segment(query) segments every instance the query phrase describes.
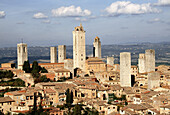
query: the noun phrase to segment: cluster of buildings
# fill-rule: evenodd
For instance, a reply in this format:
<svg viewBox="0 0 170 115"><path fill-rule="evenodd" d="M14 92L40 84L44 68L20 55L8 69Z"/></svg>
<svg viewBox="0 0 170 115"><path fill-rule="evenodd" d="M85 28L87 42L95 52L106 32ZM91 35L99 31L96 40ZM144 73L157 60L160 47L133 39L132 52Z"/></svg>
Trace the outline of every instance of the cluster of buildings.
<svg viewBox="0 0 170 115"><path fill-rule="evenodd" d="M66 45L60 45L58 47L50 47L50 59L51 63L39 63L40 67L45 67L48 71L48 73L42 73L40 74L45 75L54 82L40 83L35 84L35 87L24 87L21 91L17 91L5 93L4 97L0 97L0 110L5 113L5 112L9 111L13 113L21 113L28 112L32 108L34 100L34 93L38 94L37 105L42 104L43 108L49 108L51 105L55 107L58 105L62 105L66 103L66 90L69 88L73 93L73 104L81 103L82 104L89 108L94 108L102 115L129 114L127 115L138 114L150 114L154 115L165 114L170 114L170 66L162 65L155 67L155 51L152 49L145 50L145 53L139 54L138 65L131 65L131 52L120 52L120 64L114 64L114 57L107 57L107 64L102 60L101 51L101 46L100 37L95 37L93 45L93 57L86 57L85 38L85 32L81 23L80 26L76 27L73 32L73 59L66 59ZM1 69L5 70L9 70L13 71L16 76L21 78L31 85L35 83L31 79L31 75L22 71L23 63L28 60L27 44L23 43L17 44L18 69L12 68L12 64L2 64ZM60 110L55 108L50 108L51 114L55 114L51 112L55 112L57 114L61 113L61 115L68 112L65 110ZM62 82L56 82L64 77L67 78L73 78ZM123 97L127 100L117 100ZM118 99L112 99L115 95ZM57 56L57 50L58 48L58 59Z"/></svg>

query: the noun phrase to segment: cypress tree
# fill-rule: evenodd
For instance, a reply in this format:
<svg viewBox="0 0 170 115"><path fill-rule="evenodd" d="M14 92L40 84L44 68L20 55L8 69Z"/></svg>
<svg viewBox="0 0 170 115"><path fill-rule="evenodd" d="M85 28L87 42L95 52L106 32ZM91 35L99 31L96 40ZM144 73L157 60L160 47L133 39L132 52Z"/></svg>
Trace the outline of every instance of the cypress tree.
<svg viewBox="0 0 170 115"><path fill-rule="evenodd" d="M30 73L31 72L30 65L29 61L24 61L23 69L26 73Z"/></svg>

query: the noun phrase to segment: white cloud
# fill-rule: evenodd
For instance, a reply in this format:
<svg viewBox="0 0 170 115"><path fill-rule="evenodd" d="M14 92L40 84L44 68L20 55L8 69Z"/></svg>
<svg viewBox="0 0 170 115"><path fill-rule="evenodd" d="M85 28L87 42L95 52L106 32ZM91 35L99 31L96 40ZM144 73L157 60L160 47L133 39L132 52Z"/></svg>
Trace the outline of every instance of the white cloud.
<svg viewBox="0 0 170 115"><path fill-rule="evenodd" d="M43 20L42 23L47 23L47 24L52 22L49 20Z"/></svg>
<svg viewBox="0 0 170 115"><path fill-rule="evenodd" d="M33 18L38 19L44 19L49 17L44 14L40 12L35 14L34 13Z"/></svg>
<svg viewBox="0 0 170 115"><path fill-rule="evenodd" d="M161 22L163 21L159 18L156 18L149 20L148 23L153 23L157 22Z"/></svg>
<svg viewBox="0 0 170 115"><path fill-rule="evenodd" d="M154 4L156 5L165 6L170 5L170 0L158 0L158 2Z"/></svg>
<svg viewBox="0 0 170 115"><path fill-rule="evenodd" d="M77 21L81 21L82 22L89 21L85 18L80 18L78 17L74 19Z"/></svg>
<svg viewBox="0 0 170 115"><path fill-rule="evenodd" d="M161 20L159 18L156 18L151 21L158 22Z"/></svg>
<svg viewBox="0 0 170 115"><path fill-rule="evenodd" d="M56 9L52 9L52 11L51 11L53 16L60 17L74 17L87 16L91 15L91 11L87 10L88 9L82 10L81 7L75 7L73 4L72 6L66 7L61 7Z"/></svg>
<svg viewBox="0 0 170 115"><path fill-rule="evenodd" d="M152 13L158 13L161 11L157 9L152 7L150 3L144 4L136 4L132 3L129 1L118 1L113 3L111 5L105 9L105 11L109 14L107 15L114 16L124 14L133 14L131 15L135 14L139 14Z"/></svg>
<svg viewBox="0 0 170 115"><path fill-rule="evenodd" d="M4 11L0 11L0 18L4 18L6 15Z"/></svg>

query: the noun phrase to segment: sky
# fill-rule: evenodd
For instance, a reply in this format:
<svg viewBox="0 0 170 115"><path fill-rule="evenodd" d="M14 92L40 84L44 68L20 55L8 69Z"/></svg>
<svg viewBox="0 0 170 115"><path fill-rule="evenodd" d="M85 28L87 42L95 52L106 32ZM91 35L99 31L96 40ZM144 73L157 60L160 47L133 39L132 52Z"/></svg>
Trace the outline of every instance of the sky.
<svg viewBox="0 0 170 115"><path fill-rule="evenodd" d="M151 42L155 43L162 42L170 42L170 0L118 0L55 0L0 0L0 47L16 47L16 44L22 42L22 40L30 46L47 46L68 45L72 45L72 32L76 26L79 26L81 22L86 32L86 44L92 45L95 37L98 36L101 40L102 45L111 44L137 43L146 42Z"/></svg>

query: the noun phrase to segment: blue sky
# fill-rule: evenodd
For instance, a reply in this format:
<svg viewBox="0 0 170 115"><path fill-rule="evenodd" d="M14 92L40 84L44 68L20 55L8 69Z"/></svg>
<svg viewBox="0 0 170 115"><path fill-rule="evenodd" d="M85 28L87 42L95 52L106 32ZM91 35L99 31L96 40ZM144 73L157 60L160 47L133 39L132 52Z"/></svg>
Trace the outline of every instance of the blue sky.
<svg viewBox="0 0 170 115"><path fill-rule="evenodd" d="M92 44L95 37L98 36L101 38L102 44L114 44L140 42L159 42L170 41L170 0L129 0L125 1L121 0L60 0L0 0L0 47L16 46L17 43L21 42L22 37L26 43L30 46L53 46L66 44L67 45L72 45L72 32L75 26L79 26L80 22L84 25L83 26L86 31L86 44Z"/></svg>

